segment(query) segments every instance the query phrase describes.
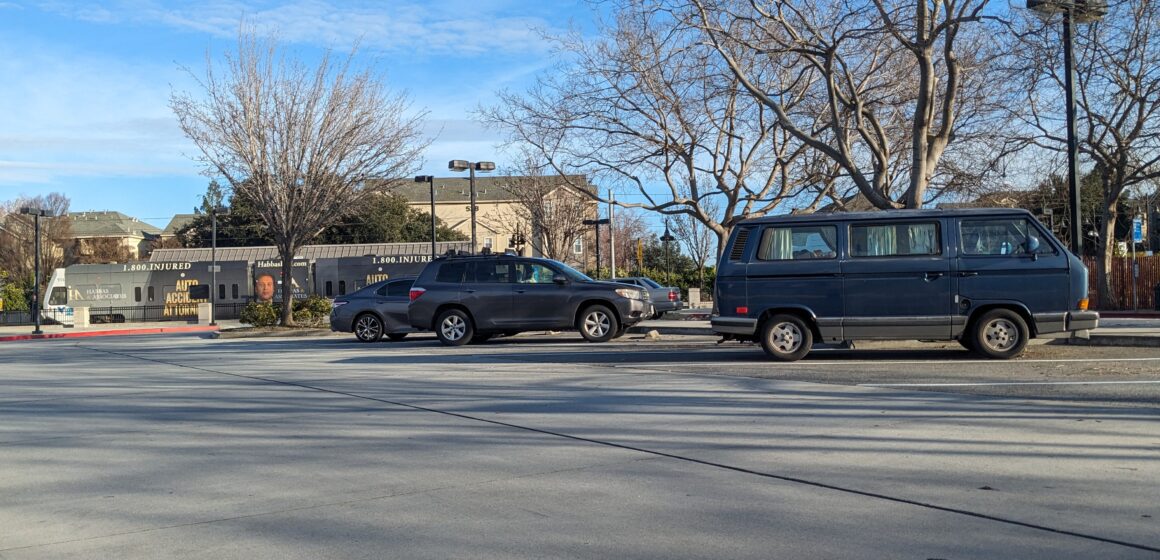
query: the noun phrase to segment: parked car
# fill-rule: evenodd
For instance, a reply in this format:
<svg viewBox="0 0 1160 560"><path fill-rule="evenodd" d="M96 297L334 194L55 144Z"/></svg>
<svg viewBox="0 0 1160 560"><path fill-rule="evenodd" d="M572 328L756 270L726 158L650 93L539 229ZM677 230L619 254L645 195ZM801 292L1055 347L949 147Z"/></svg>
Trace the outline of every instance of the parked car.
<svg viewBox="0 0 1160 560"><path fill-rule="evenodd" d="M470 342L482 342L497 334L509 336L530 330L578 330L589 342L604 342L623 335L629 327L641 321L649 311L645 291L631 286L594 280L562 263L548 259L493 254L445 256L438 258L427 265L410 290L409 324L415 329L434 330L440 341L447 345L461 345Z"/></svg>
<svg viewBox="0 0 1160 560"><path fill-rule="evenodd" d="M648 277L619 277L613 280L615 282L629 284L643 288L648 291L653 308L652 319L659 319L667 312L681 310L684 305L681 299L680 289L676 287L665 287Z"/></svg>
<svg viewBox="0 0 1160 560"><path fill-rule="evenodd" d="M334 300L330 321L332 331L343 332L353 332L358 340L365 342L374 342L379 340L385 335L389 340L396 341L401 340L408 334L416 331L410 324L408 317L409 294L416 277L408 277L386 280L371 284L351 294L339 297Z"/></svg>
<svg viewBox="0 0 1160 560"><path fill-rule="evenodd" d="M814 341L839 342L866 339L956 340L965 347L990 358L1007 359L1020 355L1030 338L1050 333L1077 332L1097 328L1099 315L1087 309L1088 273L1081 260L1061 245L1028 211L1015 209L968 209L941 211L928 210L802 215L758 218L740 222L733 229L719 263L715 293L719 315L711 318L712 329L727 338L759 341L769 357L794 361L807 355Z"/></svg>

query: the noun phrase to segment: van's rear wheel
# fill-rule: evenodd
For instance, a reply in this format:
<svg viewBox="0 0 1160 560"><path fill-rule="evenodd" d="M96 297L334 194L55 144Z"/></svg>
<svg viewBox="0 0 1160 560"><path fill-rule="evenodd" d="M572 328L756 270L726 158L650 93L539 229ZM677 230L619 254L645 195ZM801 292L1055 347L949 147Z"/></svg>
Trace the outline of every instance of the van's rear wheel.
<svg viewBox="0 0 1160 560"><path fill-rule="evenodd" d="M1024 320L1015 312L1005 309L995 309L985 313L974 323L970 333L975 351L989 358L998 359L1011 359L1021 354L1027 345L1029 337L1029 330Z"/></svg>
<svg viewBox="0 0 1160 560"><path fill-rule="evenodd" d="M812 332L802 319L794 315L780 314L772 317L764 323L761 330L760 341L763 349L769 357L784 361L796 361L804 357L810 350L812 346Z"/></svg>

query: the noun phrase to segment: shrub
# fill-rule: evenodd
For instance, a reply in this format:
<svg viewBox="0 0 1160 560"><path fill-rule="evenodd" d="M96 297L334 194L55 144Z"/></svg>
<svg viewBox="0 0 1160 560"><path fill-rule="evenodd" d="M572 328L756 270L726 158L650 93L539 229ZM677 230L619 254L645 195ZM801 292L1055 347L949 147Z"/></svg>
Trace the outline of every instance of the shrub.
<svg viewBox="0 0 1160 560"><path fill-rule="evenodd" d="M325 322L331 312L332 304L330 300L324 297L316 295L312 295L305 299L293 301L293 314L294 322L298 324L312 326L317 326Z"/></svg>
<svg viewBox="0 0 1160 560"><path fill-rule="evenodd" d="M279 316L278 312L275 308L273 303L269 302L251 302L244 307L239 316L241 322L257 327L266 327L274 325L278 322Z"/></svg>

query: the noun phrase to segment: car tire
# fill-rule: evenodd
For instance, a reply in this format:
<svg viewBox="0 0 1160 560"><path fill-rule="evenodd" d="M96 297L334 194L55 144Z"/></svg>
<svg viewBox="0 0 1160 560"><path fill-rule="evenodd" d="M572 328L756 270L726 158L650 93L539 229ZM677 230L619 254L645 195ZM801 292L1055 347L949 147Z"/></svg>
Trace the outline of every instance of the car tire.
<svg viewBox="0 0 1160 560"><path fill-rule="evenodd" d="M662 318L665 314L665 312L657 312L652 315L651 319L656 320L658 320Z"/></svg>
<svg viewBox="0 0 1160 560"><path fill-rule="evenodd" d="M965 330L957 341L963 348L971 352L977 352L977 351L973 335L971 329Z"/></svg>
<svg viewBox="0 0 1160 560"><path fill-rule="evenodd" d="M407 335L407 333L389 333L385 335L389 340L394 341L400 341L404 339Z"/></svg>
<svg viewBox="0 0 1160 560"><path fill-rule="evenodd" d="M768 356L781 361L797 361L804 357L811 349L813 341L813 334L807 323L797 316L786 314L779 314L772 317L763 323L760 333L760 342L763 349Z"/></svg>
<svg viewBox="0 0 1160 560"><path fill-rule="evenodd" d="M629 327L622 325L617 330L614 334L612 338L615 339L623 337L627 332Z"/></svg>
<svg viewBox="0 0 1160 560"><path fill-rule="evenodd" d="M470 342L474 335L474 326L472 320L462 309L448 309L439 315L435 324L435 331L438 338L444 345L453 346L461 346Z"/></svg>
<svg viewBox="0 0 1160 560"><path fill-rule="evenodd" d="M353 326L353 332L358 340L365 343L377 342L383 337L383 323L378 317L371 313L363 313L355 318Z"/></svg>
<svg viewBox="0 0 1160 560"><path fill-rule="evenodd" d="M602 343L611 340L620 327L617 318L607 306L601 305L591 305L583 310L579 316L576 327L587 342Z"/></svg>
<svg viewBox="0 0 1160 560"><path fill-rule="evenodd" d="M974 350L983 356L994 359L1011 359L1017 357L1024 351L1029 339L1029 330L1023 318L1013 311L1006 309L994 309L983 314L973 323L970 334L974 344Z"/></svg>

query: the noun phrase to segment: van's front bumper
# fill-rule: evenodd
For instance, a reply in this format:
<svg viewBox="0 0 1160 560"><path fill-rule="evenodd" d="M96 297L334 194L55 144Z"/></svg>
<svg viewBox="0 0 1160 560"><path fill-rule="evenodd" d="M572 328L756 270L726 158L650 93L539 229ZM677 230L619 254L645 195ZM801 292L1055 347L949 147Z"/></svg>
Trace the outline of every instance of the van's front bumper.
<svg viewBox="0 0 1160 560"><path fill-rule="evenodd" d="M712 329L715 333L728 334L737 334L751 336L756 332L757 324L757 320L752 318L738 317L714 317L710 320Z"/></svg>

